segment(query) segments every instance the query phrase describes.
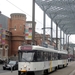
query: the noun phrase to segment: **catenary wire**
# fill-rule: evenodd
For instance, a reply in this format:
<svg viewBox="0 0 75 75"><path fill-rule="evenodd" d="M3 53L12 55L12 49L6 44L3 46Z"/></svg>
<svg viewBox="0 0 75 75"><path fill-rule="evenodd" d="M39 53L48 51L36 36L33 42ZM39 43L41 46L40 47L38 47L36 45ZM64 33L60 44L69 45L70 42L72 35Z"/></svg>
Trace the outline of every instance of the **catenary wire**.
<svg viewBox="0 0 75 75"><path fill-rule="evenodd" d="M26 14L30 17L32 16L30 15L20 8L8 0L5 0L8 2L18 9ZM36 20L37 21L41 24L42 24L40 21Z"/></svg>

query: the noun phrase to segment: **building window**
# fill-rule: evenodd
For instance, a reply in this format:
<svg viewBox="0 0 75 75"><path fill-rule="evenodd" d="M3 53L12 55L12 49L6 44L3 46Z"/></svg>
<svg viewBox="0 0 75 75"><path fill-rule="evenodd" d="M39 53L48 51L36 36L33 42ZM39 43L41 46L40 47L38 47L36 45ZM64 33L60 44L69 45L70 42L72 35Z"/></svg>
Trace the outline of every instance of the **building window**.
<svg viewBox="0 0 75 75"><path fill-rule="evenodd" d="M20 30L22 30L22 25L20 25Z"/></svg>
<svg viewBox="0 0 75 75"><path fill-rule="evenodd" d="M16 29L16 26L13 27Z"/></svg>

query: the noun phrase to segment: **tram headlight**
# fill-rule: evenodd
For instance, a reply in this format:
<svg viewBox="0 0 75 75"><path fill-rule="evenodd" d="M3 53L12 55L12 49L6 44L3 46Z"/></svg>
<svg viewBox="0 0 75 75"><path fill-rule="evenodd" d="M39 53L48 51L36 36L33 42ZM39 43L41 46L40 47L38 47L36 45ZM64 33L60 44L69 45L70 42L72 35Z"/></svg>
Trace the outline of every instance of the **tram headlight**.
<svg viewBox="0 0 75 75"><path fill-rule="evenodd" d="M24 65L24 69L25 68L28 66Z"/></svg>

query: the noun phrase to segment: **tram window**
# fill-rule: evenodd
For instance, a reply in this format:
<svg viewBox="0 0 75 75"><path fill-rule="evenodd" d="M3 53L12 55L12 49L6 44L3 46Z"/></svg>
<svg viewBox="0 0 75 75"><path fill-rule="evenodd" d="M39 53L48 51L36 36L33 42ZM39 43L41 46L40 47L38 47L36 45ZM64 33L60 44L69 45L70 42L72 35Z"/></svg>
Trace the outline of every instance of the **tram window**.
<svg viewBox="0 0 75 75"><path fill-rule="evenodd" d="M67 59L67 55L65 53L64 55L64 59Z"/></svg>
<svg viewBox="0 0 75 75"><path fill-rule="evenodd" d="M44 59L43 52L41 52L41 59L43 62Z"/></svg>
<svg viewBox="0 0 75 75"><path fill-rule="evenodd" d="M52 53L52 60L54 60L54 53Z"/></svg>
<svg viewBox="0 0 75 75"><path fill-rule="evenodd" d="M34 59L32 60L37 61L37 52L35 52L34 55Z"/></svg>
<svg viewBox="0 0 75 75"><path fill-rule="evenodd" d="M58 58L56 57L58 57L57 53L54 53L54 59L57 60Z"/></svg>
<svg viewBox="0 0 75 75"><path fill-rule="evenodd" d="M48 52L46 52L46 60L48 60Z"/></svg>
<svg viewBox="0 0 75 75"><path fill-rule="evenodd" d="M44 51L44 60L46 60L46 53Z"/></svg>
<svg viewBox="0 0 75 75"><path fill-rule="evenodd" d="M33 61L34 52L23 52L22 55L22 61Z"/></svg>
<svg viewBox="0 0 75 75"><path fill-rule="evenodd" d="M51 61L52 59L52 51L51 53Z"/></svg>
<svg viewBox="0 0 75 75"><path fill-rule="evenodd" d="M48 53L48 60L51 60L51 53Z"/></svg>
<svg viewBox="0 0 75 75"><path fill-rule="evenodd" d="M66 59L68 59L68 55L66 55Z"/></svg>
<svg viewBox="0 0 75 75"><path fill-rule="evenodd" d="M58 54L58 58L60 61L61 57L61 54Z"/></svg>
<svg viewBox="0 0 75 75"><path fill-rule="evenodd" d="M41 51L37 51L37 61L42 61L43 59L43 53Z"/></svg>
<svg viewBox="0 0 75 75"><path fill-rule="evenodd" d="M62 57L63 60L65 57L63 53L61 57Z"/></svg>
<svg viewBox="0 0 75 75"><path fill-rule="evenodd" d="M48 59L48 53L46 52L44 52L44 61L47 61Z"/></svg>
<svg viewBox="0 0 75 75"><path fill-rule="evenodd" d="M67 59L67 55L65 55L65 59Z"/></svg>
<svg viewBox="0 0 75 75"><path fill-rule="evenodd" d="M66 54L62 54L62 59L67 59L67 55Z"/></svg>
<svg viewBox="0 0 75 75"><path fill-rule="evenodd" d="M43 52L41 51L36 51L34 55L34 61L43 61L44 57L43 59Z"/></svg>
<svg viewBox="0 0 75 75"><path fill-rule="evenodd" d="M63 53L62 55L62 59L65 59L65 55Z"/></svg>

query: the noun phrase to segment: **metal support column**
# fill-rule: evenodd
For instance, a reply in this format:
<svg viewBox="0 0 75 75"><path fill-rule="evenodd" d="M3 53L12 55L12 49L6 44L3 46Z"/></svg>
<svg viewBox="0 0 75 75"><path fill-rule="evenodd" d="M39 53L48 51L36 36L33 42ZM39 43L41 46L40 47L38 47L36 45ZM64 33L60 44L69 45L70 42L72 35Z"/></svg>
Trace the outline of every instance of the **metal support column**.
<svg viewBox="0 0 75 75"><path fill-rule="evenodd" d="M33 0L32 5L32 44L36 43L35 42L35 0Z"/></svg>
<svg viewBox="0 0 75 75"><path fill-rule="evenodd" d="M63 51L64 49L64 31L63 33Z"/></svg>
<svg viewBox="0 0 75 75"><path fill-rule="evenodd" d="M58 51L58 24L56 24L56 48Z"/></svg>
<svg viewBox="0 0 75 75"><path fill-rule="evenodd" d="M68 48L67 46L68 56L69 54L69 39L70 35L68 35Z"/></svg>
<svg viewBox="0 0 75 75"><path fill-rule="evenodd" d="M44 13L43 20L43 46L45 42L45 20L46 22L45 18L46 16L44 11L43 15Z"/></svg>
<svg viewBox="0 0 75 75"><path fill-rule="evenodd" d="M69 35L68 37L68 51L69 49Z"/></svg>
<svg viewBox="0 0 75 75"><path fill-rule="evenodd" d="M52 46L53 38L52 40L53 36L53 23L51 18L51 44Z"/></svg>
<svg viewBox="0 0 75 75"><path fill-rule="evenodd" d="M62 32L60 28L60 51L61 49L61 44L62 34L61 36Z"/></svg>
<svg viewBox="0 0 75 75"><path fill-rule="evenodd" d="M67 49L67 33L66 35L66 51Z"/></svg>

